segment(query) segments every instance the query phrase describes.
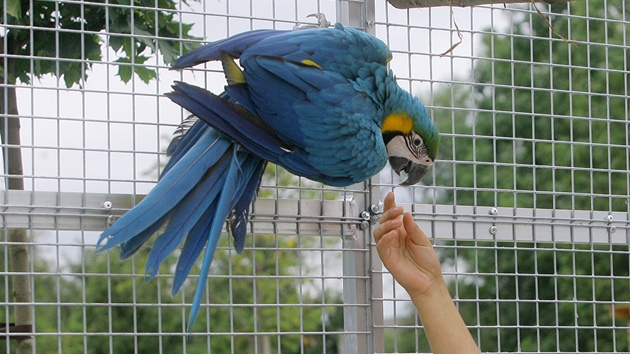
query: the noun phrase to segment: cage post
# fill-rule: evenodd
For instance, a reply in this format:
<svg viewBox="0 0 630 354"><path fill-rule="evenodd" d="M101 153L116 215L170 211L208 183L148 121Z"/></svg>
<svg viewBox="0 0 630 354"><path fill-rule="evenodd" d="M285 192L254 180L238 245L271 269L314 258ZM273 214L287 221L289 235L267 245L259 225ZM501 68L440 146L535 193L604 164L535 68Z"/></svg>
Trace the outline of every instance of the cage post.
<svg viewBox="0 0 630 354"><path fill-rule="evenodd" d="M380 269L380 265L372 264L381 262L370 257L370 243L371 235L368 228L353 233L354 237L346 236L343 241L343 272L344 276L343 295L345 304L357 304L351 307L344 307L344 331L354 333L348 336L344 342L345 353L359 353L384 351L384 339L382 330L372 324L375 319L381 323L383 320L382 301L370 301L375 296L382 298L382 280L380 275L369 271L375 267ZM340 0L337 4L337 20L344 25L363 29L374 36L375 5L373 0L356 1ZM353 204L364 210L368 210L374 199L379 199L378 189L375 193L364 194L360 193L355 194ZM367 185L356 185L357 190L366 191ZM361 330L369 330L369 334L364 335L358 334ZM378 174L370 182L378 184ZM365 282L360 278L366 277ZM365 307L358 307L364 303ZM365 325L365 329L361 327Z"/></svg>
<svg viewBox="0 0 630 354"><path fill-rule="evenodd" d="M373 352L370 347L368 324L369 299L367 286L369 278L366 258L367 254L366 241L367 232L357 228L352 233L343 237L343 253L342 257L343 267L343 289L344 315L344 330L347 334L344 339L344 353L353 354ZM359 216L359 207L365 205L364 196L358 193L351 197L349 204L350 209L345 212L351 216Z"/></svg>
<svg viewBox="0 0 630 354"><path fill-rule="evenodd" d="M385 322L383 306L383 279L382 275L383 265L377 252L375 244L371 236L372 230L370 228L369 243L369 250L370 262L369 267L370 271L371 293L371 311L372 343L375 352L385 352L384 322ZM382 211L381 197L380 192L380 175L376 174L370 181L370 195L369 193L370 210L372 214L372 220L378 216Z"/></svg>
<svg viewBox="0 0 630 354"><path fill-rule="evenodd" d="M362 1L354 0L339 0L337 3L337 21L346 26L351 26L357 28L363 29L368 33L373 34L372 25L375 18L375 6L373 0L366 0Z"/></svg>

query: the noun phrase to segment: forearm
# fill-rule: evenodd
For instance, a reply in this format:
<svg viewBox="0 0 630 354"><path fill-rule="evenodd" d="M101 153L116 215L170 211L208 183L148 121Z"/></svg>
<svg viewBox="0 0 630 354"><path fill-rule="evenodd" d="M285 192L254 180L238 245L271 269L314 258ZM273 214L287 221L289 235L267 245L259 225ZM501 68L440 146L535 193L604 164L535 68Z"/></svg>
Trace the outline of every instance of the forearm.
<svg viewBox="0 0 630 354"><path fill-rule="evenodd" d="M439 354L443 353L452 354L460 354L480 353L479 349L466 326L451 297L445 284L441 284L430 292L421 296L411 296L414 304L418 310L427 337L434 354Z"/></svg>

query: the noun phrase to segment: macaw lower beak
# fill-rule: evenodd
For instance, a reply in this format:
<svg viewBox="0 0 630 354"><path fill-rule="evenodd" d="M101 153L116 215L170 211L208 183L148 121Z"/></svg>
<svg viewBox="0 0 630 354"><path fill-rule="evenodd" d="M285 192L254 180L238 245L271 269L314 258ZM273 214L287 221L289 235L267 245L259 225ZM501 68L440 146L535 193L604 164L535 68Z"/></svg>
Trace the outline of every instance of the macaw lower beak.
<svg viewBox="0 0 630 354"><path fill-rule="evenodd" d="M426 174L431 166L417 163L414 163L410 160L404 157L396 156L390 156L389 159L390 166L399 176L401 171L407 172L407 180L401 183L402 186L407 186L415 184L419 182Z"/></svg>

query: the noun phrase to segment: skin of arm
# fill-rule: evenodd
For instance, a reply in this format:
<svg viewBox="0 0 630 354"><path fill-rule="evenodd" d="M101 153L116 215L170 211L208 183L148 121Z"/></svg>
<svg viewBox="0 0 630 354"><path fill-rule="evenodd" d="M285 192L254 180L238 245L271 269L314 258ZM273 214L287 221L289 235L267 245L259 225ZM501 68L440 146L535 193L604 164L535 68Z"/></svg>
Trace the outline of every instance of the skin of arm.
<svg viewBox="0 0 630 354"><path fill-rule="evenodd" d="M373 232L376 243L377 250L383 263L400 285L404 287L409 294L421 318L431 348L435 354L457 354L480 353L479 349L468 330L451 297L442 274L440 261L430 241L421 229L414 223L411 213L405 213L402 207L396 205L394 194L390 192L387 196L384 203L384 212L380 219L380 224Z"/></svg>

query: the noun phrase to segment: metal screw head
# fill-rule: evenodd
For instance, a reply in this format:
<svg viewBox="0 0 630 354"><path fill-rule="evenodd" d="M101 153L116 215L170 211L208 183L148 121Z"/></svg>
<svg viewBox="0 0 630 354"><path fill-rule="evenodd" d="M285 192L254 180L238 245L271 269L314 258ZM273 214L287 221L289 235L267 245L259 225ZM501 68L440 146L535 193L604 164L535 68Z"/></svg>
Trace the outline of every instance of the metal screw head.
<svg viewBox="0 0 630 354"><path fill-rule="evenodd" d="M359 226L359 229L365 231L363 230L367 230L369 227L369 222L367 221L362 221Z"/></svg>
<svg viewBox="0 0 630 354"><path fill-rule="evenodd" d="M608 223L612 223L614 221L614 217L611 215L607 215L606 219Z"/></svg>
<svg viewBox="0 0 630 354"><path fill-rule="evenodd" d="M102 207L107 210L111 210L113 206L113 203L110 201L105 201L104 203L103 201Z"/></svg>
<svg viewBox="0 0 630 354"><path fill-rule="evenodd" d="M371 205L370 207L370 211L375 214L378 214L381 210L383 203L379 201L378 204Z"/></svg>
<svg viewBox="0 0 630 354"><path fill-rule="evenodd" d="M497 227L495 226L491 226L489 229L489 233L493 235L496 235L497 231Z"/></svg>
<svg viewBox="0 0 630 354"><path fill-rule="evenodd" d="M489 214L494 216L498 215L498 209L495 207L494 207L489 210Z"/></svg>
<svg viewBox="0 0 630 354"><path fill-rule="evenodd" d="M609 229L609 233L615 233L616 229L616 226L612 225L614 226L610 226Z"/></svg>
<svg viewBox="0 0 630 354"><path fill-rule="evenodd" d="M370 220L371 216L369 212L367 211L362 211L360 214L360 218L367 221Z"/></svg>

